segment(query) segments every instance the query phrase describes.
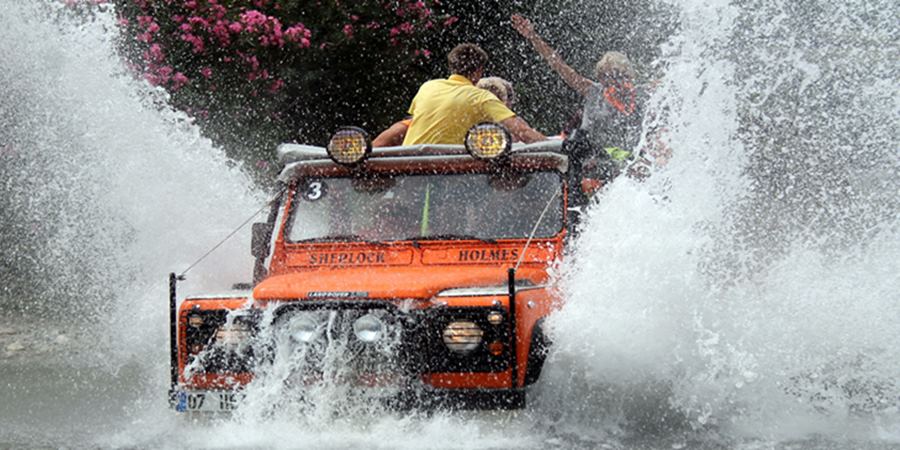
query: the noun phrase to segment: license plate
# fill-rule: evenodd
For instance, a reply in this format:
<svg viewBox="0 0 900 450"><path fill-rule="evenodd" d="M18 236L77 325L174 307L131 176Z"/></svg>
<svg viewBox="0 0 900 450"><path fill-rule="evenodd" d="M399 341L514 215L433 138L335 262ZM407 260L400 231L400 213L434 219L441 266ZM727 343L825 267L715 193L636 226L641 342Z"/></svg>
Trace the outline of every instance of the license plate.
<svg viewBox="0 0 900 450"><path fill-rule="evenodd" d="M232 391L183 391L178 393L178 400L176 406L176 411L181 412L226 412L235 410L244 397L244 393Z"/></svg>

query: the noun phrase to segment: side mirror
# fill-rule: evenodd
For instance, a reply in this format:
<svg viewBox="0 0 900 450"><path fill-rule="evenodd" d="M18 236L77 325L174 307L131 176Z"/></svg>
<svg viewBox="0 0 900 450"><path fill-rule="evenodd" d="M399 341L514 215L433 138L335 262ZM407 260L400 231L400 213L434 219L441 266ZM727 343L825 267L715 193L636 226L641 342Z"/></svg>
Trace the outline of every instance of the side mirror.
<svg viewBox="0 0 900 450"><path fill-rule="evenodd" d="M273 229L273 225L268 223L254 223L252 226L251 251L251 255L257 258L264 258L268 255L269 245L272 235Z"/></svg>

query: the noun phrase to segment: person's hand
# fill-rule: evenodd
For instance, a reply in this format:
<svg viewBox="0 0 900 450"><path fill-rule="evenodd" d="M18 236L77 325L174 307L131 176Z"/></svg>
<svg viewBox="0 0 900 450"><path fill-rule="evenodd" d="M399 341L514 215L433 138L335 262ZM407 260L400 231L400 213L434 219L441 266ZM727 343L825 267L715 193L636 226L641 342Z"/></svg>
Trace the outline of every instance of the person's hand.
<svg viewBox="0 0 900 450"><path fill-rule="evenodd" d="M513 14L511 17L512 26L521 34L525 37L529 38L535 35L534 28L530 20L518 14Z"/></svg>

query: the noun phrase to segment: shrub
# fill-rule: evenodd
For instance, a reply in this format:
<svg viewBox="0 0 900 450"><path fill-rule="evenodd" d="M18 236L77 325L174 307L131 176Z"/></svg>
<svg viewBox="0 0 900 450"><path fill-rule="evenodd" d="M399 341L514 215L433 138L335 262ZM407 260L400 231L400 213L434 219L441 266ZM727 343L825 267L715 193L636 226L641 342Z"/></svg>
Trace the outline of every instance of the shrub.
<svg viewBox="0 0 900 450"><path fill-rule="evenodd" d="M250 160L261 151L271 155L271 146L280 141L293 139L321 144L338 125L359 124L374 133L401 117L419 82L431 76L431 45L457 18L435 13L434 0L355 1L243 0L114 0L123 34L122 48L133 70L152 84L164 87L171 93L172 104L195 116L210 137L236 151L231 155Z"/></svg>

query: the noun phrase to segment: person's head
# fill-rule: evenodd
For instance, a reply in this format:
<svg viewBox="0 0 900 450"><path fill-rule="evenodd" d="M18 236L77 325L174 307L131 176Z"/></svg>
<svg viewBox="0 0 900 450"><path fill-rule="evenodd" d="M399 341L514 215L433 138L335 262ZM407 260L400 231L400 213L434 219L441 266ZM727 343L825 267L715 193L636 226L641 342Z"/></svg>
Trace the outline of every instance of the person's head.
<svg viewBox="0 0 900 450"><path fill-rule="evenodd" d="M515 92L511 83L506 80L499 77L486 77L480 79L477 83L477 87L487 90L495 95L502 102L508 107L510 108L515 104L516 98Z"/></svg>
<svg viewBox="0 0 900 450"><path fill-rule="evenodd" d="M487 53L476 44L464 43L456 46L448 55L448 64L451 74L456 74L464 76L474 83L478 82L488 61Z"/></svg>
<svg viewBox="0 0 900 450"><path fill-rule="evenodd" d="M595 66L595 75L600 83L607 83L611 81L632 81L636 78L636 74L628 57L623 53L616 51L610 51L605 53Z"/></svg>

